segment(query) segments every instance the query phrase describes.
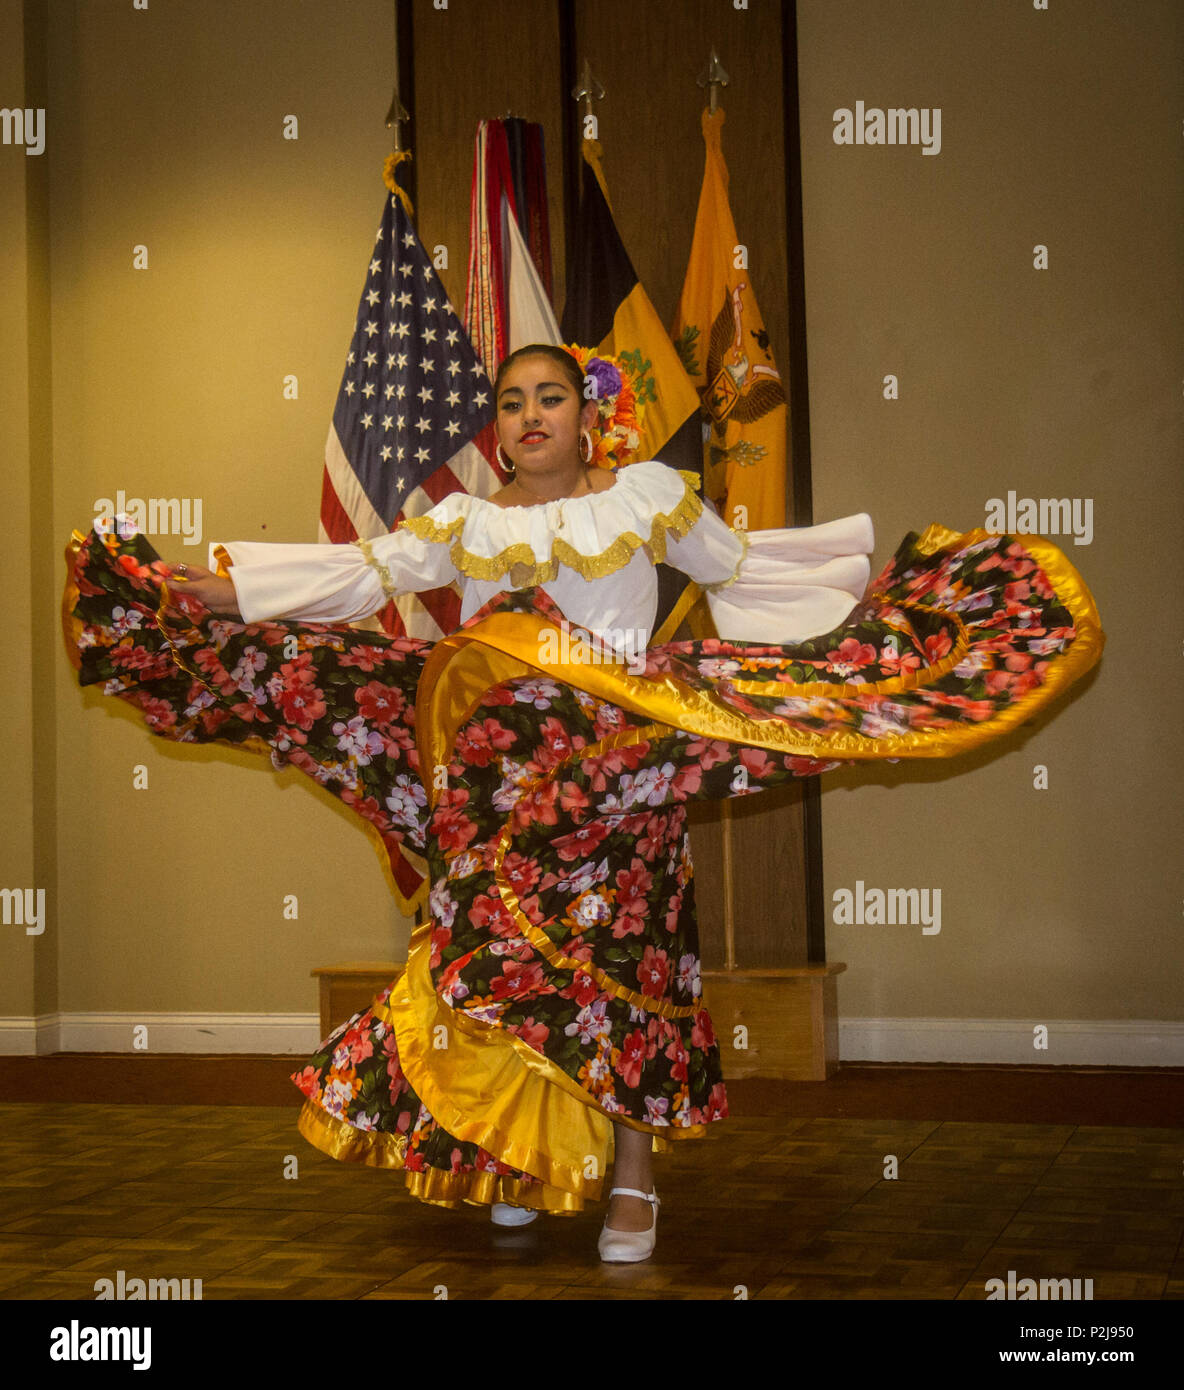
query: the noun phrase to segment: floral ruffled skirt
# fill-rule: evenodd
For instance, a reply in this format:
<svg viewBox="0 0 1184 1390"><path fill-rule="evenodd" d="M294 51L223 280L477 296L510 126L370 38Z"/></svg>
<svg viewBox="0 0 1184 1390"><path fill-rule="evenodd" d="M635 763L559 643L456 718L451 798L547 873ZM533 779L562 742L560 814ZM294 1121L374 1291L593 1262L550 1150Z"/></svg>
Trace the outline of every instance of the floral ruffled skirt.
<svg viewBox="0 0 1184 1390"><path fill-rule="evenodd" d="M305 1096L299 1130L334 1158L401 1170L413 1196L446 1206L503 1201L563 1214L599 1198L612 1159L614 1122L651 1134L656 1150L728 1116L719 1050L703 997L686 810L689 801L746 795L858 760L949 756L1006 733L1061 693L1099 660L1104 640L1091 594L1064 555L1047 540L930 529L909 535L842 628L790 647L703 640L651 647L644 675L590 658L576 631L549 647L566 658L540 665L539 654L565 620L542 589L503 593L446 640L433 645L330 624L227 621L187 598L143 535L106 525L71 539L62 619L79 680L136 705L151 732L178 742L239 744L298 767L354 809L384 842L404 910L426 897L426 920L412 932L406 971L366 1009L336 1029L292 1079Z"/></svg>

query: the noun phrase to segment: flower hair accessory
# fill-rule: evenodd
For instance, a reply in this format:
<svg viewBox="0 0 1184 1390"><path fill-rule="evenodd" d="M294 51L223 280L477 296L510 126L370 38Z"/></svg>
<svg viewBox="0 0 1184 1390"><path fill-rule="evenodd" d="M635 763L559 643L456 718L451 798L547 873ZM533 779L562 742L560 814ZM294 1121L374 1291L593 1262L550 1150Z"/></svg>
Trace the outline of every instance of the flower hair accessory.
<svg viewBox="0 0 1184 1390"><path fill-rule="evenodd" d="M645 412L645 403L656 399L650 364L644 360L640 352L623 352L618 355L601 354L574 344L564 344L564 349L574 357L584 373L586 383L585 396L597 402L598 418L593 430L593 452L588 464L603 468L616 469L633 461L640 445ZM595 382L595 394L589 391L587 384L589 378Z"/></svg>

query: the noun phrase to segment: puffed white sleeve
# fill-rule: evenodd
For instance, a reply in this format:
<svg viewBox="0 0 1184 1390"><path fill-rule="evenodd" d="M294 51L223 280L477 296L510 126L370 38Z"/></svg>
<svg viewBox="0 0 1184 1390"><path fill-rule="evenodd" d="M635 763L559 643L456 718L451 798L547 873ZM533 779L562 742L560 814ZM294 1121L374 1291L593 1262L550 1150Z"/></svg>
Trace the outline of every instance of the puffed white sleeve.
<svg viewBox="0 0 1184 1390"><path fill-rule="evenodd" d="M788 644L831 631L841 625L862 597L870 579L870 555L875 545L872 518L864 512L813 526L746 532L733 530L706 505L683 539L668 539L666 561L703 586L719 637L732 640Z"/></svg>
<svg viewBox="0 0 1184 1390"><path fill-rule="evenodd" d="M356 622L373 615L395 594L428 590L447 585L458 577L446 540L429 540L402 524L392 534L343 544L299 544L242 541L210 545L211 569L225 556L230 560L225 569L234 584L240 613L247 624L276 618L322 622Z"/></svg>

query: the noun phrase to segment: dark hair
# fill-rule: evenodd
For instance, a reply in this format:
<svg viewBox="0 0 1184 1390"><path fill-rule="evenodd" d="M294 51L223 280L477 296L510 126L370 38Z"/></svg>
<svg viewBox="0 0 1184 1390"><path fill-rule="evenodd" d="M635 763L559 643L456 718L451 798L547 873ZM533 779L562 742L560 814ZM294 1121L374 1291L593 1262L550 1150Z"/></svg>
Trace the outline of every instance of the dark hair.
<svg viewBox="0 0 1184 1390"><path fill-rule="evenodd" d="M550 357L560 366L578 396L583 397L585 379L583 371L576 359L564 348L550 344L537 343L524 346L516 350L503 359L497 371L494 387L494 400L496 405L505 375L510 368L526 357L544 355Z"/></svg>

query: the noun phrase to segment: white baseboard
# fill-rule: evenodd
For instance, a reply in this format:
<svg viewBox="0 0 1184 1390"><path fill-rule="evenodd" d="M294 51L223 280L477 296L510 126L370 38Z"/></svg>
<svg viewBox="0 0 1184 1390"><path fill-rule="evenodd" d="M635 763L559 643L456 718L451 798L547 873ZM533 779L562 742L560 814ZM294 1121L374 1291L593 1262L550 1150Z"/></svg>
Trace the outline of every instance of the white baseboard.
<svg viewBox="0 0 1184 1390"><path fill-rule="evenodd" d="M1041 1020L1048 1037L1047 1049L1033 1047L1035 1023L1030 1020L966 1019L854 1019L840 1020L840 1060L845 1063L872 1062L1081 1066L1184 1067L1184 1022L1145 1020ZM318 1014L59 1013L50 1015L0 1018L0 1056L91 1052L139 1054L242 1054L310 1056L322 1040ZM133 1030L145 1026L147 1047L134 1047Z"/></svg>
<svg viewBox="0 0 1184 1390"><path fill-rule="evenodd" d="M1057 1067L1061 1066L1184 1067L1184 1022L1149 1020L860 1019L839 1020L840 1060L845 1063L870 1062L991 1064ZM1035 1048L1036 1027L1047 1029L1047 1047Z"/></svg>
<svg viewBox="0 0 1184 1390"><path fill-rule="evenodd" d="M307 1056L314 1052L322 1039L318 1013L271 1014L101 1013L80 1012L37 1016L0 1018L0 1055L44 1055L57 1052L75 1053L92 1052L155 1055L173 1053L200 1054L273 1054ZM134 1029L144 1026L146 1046L135 1047Z"/></svg>

